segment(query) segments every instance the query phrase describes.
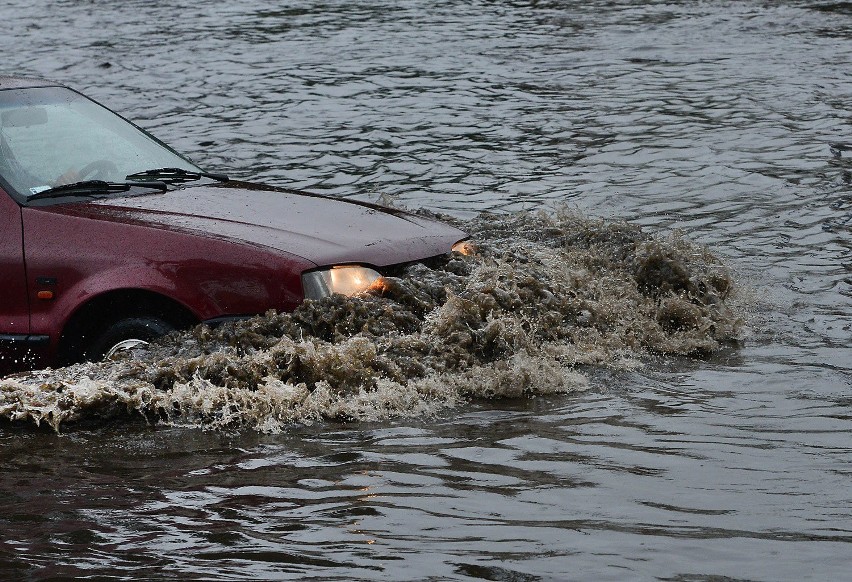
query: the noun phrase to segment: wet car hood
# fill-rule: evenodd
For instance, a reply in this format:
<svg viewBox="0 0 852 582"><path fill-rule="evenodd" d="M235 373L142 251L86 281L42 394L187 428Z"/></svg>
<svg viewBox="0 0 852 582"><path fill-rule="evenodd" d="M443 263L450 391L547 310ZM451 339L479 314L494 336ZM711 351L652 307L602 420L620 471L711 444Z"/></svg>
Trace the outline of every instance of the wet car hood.
<svg viewBox="0 0 852 582"><path fill-rule="evenodd" d="M191 187L139 196L114 198L93 202L43 208L96 219L162 228L267 247L302 257L320 266L344 263L359 263L383 266L413 261L449 252L452 245L466 236L464 232L443 223L376 205L247 183L229 183Z"/></svg>

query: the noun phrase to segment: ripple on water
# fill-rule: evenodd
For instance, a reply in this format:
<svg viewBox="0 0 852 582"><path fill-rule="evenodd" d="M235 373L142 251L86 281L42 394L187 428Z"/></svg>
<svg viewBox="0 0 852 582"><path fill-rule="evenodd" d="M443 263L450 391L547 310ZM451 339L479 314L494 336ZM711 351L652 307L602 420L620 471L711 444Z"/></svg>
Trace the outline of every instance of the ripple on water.
<svg viewBox="0 0 852 582"><path fill-rule="evenodd" d="M557 353L559 368L585 375L593 389L569 394L475 400L451 410L449 399L429 401L445 412L370 423L288 421L289 408L269 426L277 436L251 430L264 415L227 416L224 400L188 400L170 416L158 413L157 388L132 362L47 373L44 391L37 382L12 388L34 416L56 407L54 386L66 381L76 390L63 403L63 436L3 425L0 568L8 578L45 579L92 577L246 579L563 579L766 580L845 579L850 569L850 329L852 291L849 120L852 23L846 2L808 0L511 2L404 0L392 3L301 0L110 2L7 0L0 9L8 34L0 35L4 72L36 74L69 83L117 110L207 167L245 178L371 200L382 194L406 204L469 217L482 210L510 212L568 202L598 215L625 217L651 232L682 228L734 267L738 297L747 296L750 334L746 341L697 360L592 346L593 363L570 365L578 353ZM223 335L184 336L161 352L186 384L192 361L209 361L210 378L230 378L209 357L217 351L234 356L241 383L252 355L272 354L264 342L285 336L234 328ZM397 299L374 297L325 305L334 310L374 307ZM430 338L417 317L395 323L398 335ZM107 428L70 430L76 413L85 422L113 416ZM376 344L374 362L403 364L387 344ZM414 390L406 408L381 408L381 414L412 415L422 397ZM344 329L341 341L307 338L329 355L353 333ZM245 427L243 431L167 427L165 423ZM130 416L145 408L156 429L126 420ZM532 336L534 350L570 342ZM248 325L275 330L282 320L275 315ZM85 379L91 380L95 406L86 406ZM231 342L255 333L263 342ZM482 290L453 284L455 294ZM279 350L291 358L299 343ZM636 359L651 365L630 371Z"/></svg>

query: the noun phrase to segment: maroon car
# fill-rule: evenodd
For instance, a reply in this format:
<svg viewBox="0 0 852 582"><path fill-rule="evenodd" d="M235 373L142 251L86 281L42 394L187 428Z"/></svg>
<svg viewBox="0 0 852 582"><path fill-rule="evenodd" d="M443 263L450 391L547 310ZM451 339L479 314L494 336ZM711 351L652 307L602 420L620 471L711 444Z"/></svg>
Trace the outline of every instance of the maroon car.
<svg viewBox="0 0 852 582"><path fill-rule="evenodd" d="M379 206L261 185L228 181L226 176L206 172L130 122L71 89L50 81L0 76L0 373L99 358L115 349L198 323L250 316L271 309L291 311L306 298L320 298L333 293L357 294L378 283L385 269L448 253L466 234L442 223Z"/></svg>

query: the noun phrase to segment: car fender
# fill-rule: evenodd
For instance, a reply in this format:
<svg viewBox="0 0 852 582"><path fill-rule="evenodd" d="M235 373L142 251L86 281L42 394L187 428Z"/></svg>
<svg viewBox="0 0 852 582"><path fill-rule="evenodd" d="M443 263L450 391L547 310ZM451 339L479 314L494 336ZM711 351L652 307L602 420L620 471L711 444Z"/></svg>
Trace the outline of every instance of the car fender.
<svg viewBox="0 0 852 582"><path fill-rule="evenodd" d="M24 208L24 241L28 281L31 286L31 333L50 335L52 345L72 315L85 304L104 294L124 290L140 290L158 294L179 304L201 321L219 317L248 315L262 312L271 307L285 312L293 309L302 301L301 272L317 266L306 259L257 245L196 233L159 229L148 226L102 221L60 212L42 212L34 208Z"/></svg>

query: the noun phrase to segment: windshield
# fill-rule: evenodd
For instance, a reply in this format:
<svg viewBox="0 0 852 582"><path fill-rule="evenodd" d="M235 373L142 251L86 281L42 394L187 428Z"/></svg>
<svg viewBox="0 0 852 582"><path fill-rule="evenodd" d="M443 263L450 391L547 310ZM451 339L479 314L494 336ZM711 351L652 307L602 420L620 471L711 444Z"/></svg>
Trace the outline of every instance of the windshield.
<svg viewBox="0 0 852 582"><path fill-rule="evenodd" d="M20 196L29 197L51 188L84 180L124 181L126 176L156 168L178 168L196 172L200 169L154 138L112 112L70 89L58 87L0 90L0 177Z"/></svg>

